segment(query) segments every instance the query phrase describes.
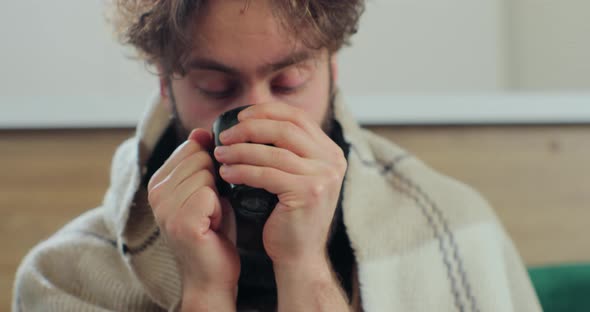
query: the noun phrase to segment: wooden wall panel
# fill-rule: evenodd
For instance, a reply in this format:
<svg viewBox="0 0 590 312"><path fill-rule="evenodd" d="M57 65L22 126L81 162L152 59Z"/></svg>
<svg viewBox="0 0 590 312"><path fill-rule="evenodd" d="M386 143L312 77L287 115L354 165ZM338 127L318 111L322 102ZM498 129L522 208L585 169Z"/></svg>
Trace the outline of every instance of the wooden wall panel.
<svg viewBox="0 0 590 312"><path fill-rule="evenodd" d="M0 243L4 250L0 256L0 311L8 311L15 271L20 261L31 247L57 230L70 220L84 211L100 204L109 179L109 170L111 158L116 146L132 133L132 130L119 130L10 131L0 132Z"/></svg>
<svg viewBox="0 0 590 312"><path fill-rule="evenodd" d="M532 265L571 261L590 261L590 126L500 126L496 127L373 127L372 129L401 145L439 171L461 180L479 190L491 203L513 238L526 263ZM84 211L100 204L107 185L110 162L115 147L134 132L128 129L104 130L0 131L0 242L4 249L0 257L0 307L8 307L14 275L17 265L29 249Z"/></svg>

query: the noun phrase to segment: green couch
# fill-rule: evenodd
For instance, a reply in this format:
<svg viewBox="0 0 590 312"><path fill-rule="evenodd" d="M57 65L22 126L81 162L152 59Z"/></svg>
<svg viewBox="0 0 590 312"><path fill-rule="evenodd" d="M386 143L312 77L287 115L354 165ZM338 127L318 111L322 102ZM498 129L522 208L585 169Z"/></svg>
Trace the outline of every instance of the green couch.
<svg viewBox="0 0 590 312"><path fill-rule="evenodd" d="M536 267L532 267L528 270L532 281L544 311L547 312L583 312L590 312L590 263L585 264L570 264Z"/></svg>

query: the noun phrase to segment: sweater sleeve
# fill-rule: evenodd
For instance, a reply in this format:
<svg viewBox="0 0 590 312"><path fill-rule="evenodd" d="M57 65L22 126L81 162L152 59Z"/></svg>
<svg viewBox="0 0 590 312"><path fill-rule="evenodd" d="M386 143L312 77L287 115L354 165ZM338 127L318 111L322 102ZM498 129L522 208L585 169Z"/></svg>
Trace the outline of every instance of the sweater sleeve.
<svg viewBox="0 0 590 312"><path fill-rule="evenodd" d="M504 247L504 256L508 279L508 286L510 287L514 311L540 311L542 310L537 296L527 271L523 264L517 251L509 237L506 237Z"/></svg>
<svg viewBox="0 0 590 312"><path fill-rule="evenodd" d="M14 286L12 310L25 312L32 311L162 311L165 310L152 302L127 267L123 258L116 248L116 241L105 232L100 231L92 214L83 216L34 248L24 259L17 272Z"/></svg>

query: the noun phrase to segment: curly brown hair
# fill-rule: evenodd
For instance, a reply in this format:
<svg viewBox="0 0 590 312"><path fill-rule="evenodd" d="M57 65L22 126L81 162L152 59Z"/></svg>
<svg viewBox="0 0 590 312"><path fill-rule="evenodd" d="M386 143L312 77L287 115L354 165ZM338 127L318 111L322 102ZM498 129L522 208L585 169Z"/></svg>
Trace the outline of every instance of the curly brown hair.
<svg viewBox="0 0 590 312"><path fill-rule="evenodd" d="M108 18L114 27L115 34L120 42L135 47L140 57L150 64L159 64L164 71L162 75L170 75L175 72L184 75L183 61L187 55L191 37L189 24L205 4L205 0L112 0L112 5L109 11ZM349 44L349 39L357 30L359 20L364 10L364 0L271 0L273 13L285 29L294 30L294 35L307 46L314 49L326 48L331 52L337 51L344 45ZM250 0L245 0L245 10ZM295 31L305 29L302 33Z"/></svg>

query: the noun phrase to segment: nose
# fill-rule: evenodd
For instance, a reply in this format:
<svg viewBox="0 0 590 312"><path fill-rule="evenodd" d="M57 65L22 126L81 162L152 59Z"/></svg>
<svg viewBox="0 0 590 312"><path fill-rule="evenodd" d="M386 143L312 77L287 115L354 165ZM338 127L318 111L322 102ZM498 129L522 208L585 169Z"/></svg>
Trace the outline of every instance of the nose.
<svg viewBox="0 0 590 312"><path fill-rule="evenodd" d="M272 95L268 87L262 83L246 86L243 93L238 101L243 105L253 105L268 102L271 100Z"/></svg>

